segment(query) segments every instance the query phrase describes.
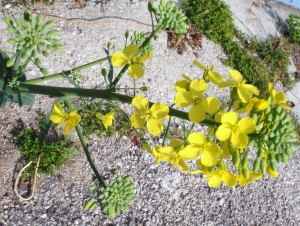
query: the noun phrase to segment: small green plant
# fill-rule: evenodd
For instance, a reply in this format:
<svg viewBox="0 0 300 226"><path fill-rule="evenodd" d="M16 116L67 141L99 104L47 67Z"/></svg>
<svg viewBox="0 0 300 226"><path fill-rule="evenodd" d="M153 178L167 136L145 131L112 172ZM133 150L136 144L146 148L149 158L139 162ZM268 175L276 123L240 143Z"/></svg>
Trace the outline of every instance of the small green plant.
<svg viewBox="0 0 300 226"><path fill-rule="evenodd" d="M26 168L23 174L23 179L33 178L34 176L35 167L40 155L40 160L38 169L38 173L43 174L54 175L54 169L60 169L63 163L70 158L72 154L77 148L74 147L70 141L70 138L67 136L63 137L59 137L58 140L50 142L50 141L45 142L41 150L39 144L38 135L36 131L31 128L25 128L24 132L16 136L18 140L18 148L19 150L25 158L27 162L34 161L32 162L36 164L32 164L27 168Z"/></svg>
<svg viewBox="0 0 300 226"><path fill-rule="evenodd" d="M115 135L117 131L120 136L127 136L132 137L138 133L145 133L145 130L138 131L132 128L129 116L125 112L121 110L119 106L111 102L104 101L100 99L99 101L87 103L82 109L77 112L81 115L81 120L80 124L83 130L86 137L88 137L93 134L95 134L100 137L105 134L111 137ZM98 111L104 115L110 112L114 112L114 117L118 119L118 120L106 129L103 124L101 120L97 116Z"/></svg>
<svg viewBox="0 0 300 226"><path fill-rule="evenodd" d="M286 21L289 26L289 31L291 39L294 42L300 44L300 16L294 14L290 14L288 19Z"/></svg>
<svg viewBox="0 0 300 226"><path fill-rule="evenodd" d="M234 36L234 25L233 20L231 16L232 14L230 10L228 5L226 5L223 1L217 0L183 0L183 8L185 12L188 19L194 27L199 28L201 32L202 32L211 40L223 46L228 40L233 40Z"/></svg>

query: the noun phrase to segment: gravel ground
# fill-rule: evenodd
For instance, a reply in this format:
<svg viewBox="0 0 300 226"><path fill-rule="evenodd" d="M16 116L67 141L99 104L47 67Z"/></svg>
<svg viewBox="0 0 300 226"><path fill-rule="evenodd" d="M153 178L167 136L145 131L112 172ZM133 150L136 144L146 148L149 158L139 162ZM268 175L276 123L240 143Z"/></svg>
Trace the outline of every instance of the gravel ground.
<svg viewBox="0 0 300 226"><path fill-rule="evenodd" d="M87 142L92 156L100 172L104 172L117 167L121 175L132 175L136 188L135 201L130 210L111 220L99 207L94 211L83 212L82 207L84 203L91 195L88 186L94 183L95 179L82 151L78 152L54 177L39 175L34 198L27 202L19 202L13 193L13 178L20 165L20 155L16 148L12 132L30 126L37 127L35 110L49 110L54 99L39 95L32 109L25 107L20 108L14 104L8 104L0 110L0 142L1 146L0 157L0 225L159 225L300 225L300 191L299 166L300 156L298 147L288 165L279 164L278 168L279 176L275 179L268 176L245 187L228 188L223 185L216 189L212 189L207 186L207 180L198 175L185 174L165 163L154 165L154 160L150 155L136 146L127 137L104 138L100 140L92 137ZM43 59L44 66L52 73L61 72L106 56L103 50L109 42L116 45L118 50L122 50L124 43L124 33L128 29L131 33L135 30L149 32L151 22L147 12L147 2L143 1L112 0L103 5L106 13L100 11L101 4L87 2L84 7L80 7L71 0L56 2L52 7L36 6L41 12L66 18L78 18L93 19L94 23L72 22L68 23L62 19L56 19L56 29L61 30L60 39L66 48L48 59ZM145 76L137 82L138 86L146 85L152 88L146 95L152 100L171 104L174 95L173 84L183 73L195 78L203 73L196 67L191 62L196 59L207 65L216 65L216 71L228 77L228 69L220 61L226 57L221 48L203 37L202 48L196 51L187 46L188 51L181 55L167 48L167 34L162 32L159 36L159 41L154 43L156 51L152 61L148 61ZM8 51L13 49L6 42L9 37L3 20L4 16L20 17L23 10L1 8L0 21L0 48ZM84 77L82 85L87 88L103 87L104 83L100 74L101 68L108 65L102 64L83 71ZM213 85L208 88L208 95L213 95L225 102L229 90L217 90ZM30 79L42 75L31 64L26 73ZM62 86L70 86L64 79L44 84ZM121 87L132 87L132 83L128 77L121 80ZM133 110L127 105L122 105L125 111L130 112ZM161 139L153 139L152 143L160 143Z"/></svg>

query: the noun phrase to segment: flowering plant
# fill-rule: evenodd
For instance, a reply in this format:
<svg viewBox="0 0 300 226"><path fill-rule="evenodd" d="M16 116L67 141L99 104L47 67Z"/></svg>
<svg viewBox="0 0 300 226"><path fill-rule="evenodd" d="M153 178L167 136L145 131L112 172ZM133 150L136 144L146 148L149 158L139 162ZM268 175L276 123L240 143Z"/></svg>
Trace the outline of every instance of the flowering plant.
<svg viewBox="0 0 300 226"><path fill-rule="evenodd" d="M144 142L143 146L154 158L156 163L167 162L184 172L192 174L203 174L204 178L208 178L208 187L218 187L222 182L229 187L244 186L262 177L266 172L273 177L277 176L276 162L287 162L294 150L293 142L297 141L295 126L287 112L290 108L285 104L287 100L284 93L275 91L269 83L269 96L264 99L258 98L259 90L251 84L247 84L240 72L234 70L230 70L231 81L225 80L212 66L208 67L195 60L192 63L204 71L202 77L193 80L186 75L175 83L175 90L174 103L171 107L161 103L153 103L141 95L136 95L136 90L146 91L148 87L135 88L135 80L141 78L146 73L144 65L151 56L153 50L151 42L159 31L167 28L172 31L180 38L186 31L188 27L185 23L186 18L173 2L165 3L161 0L158 9L150 2L148 8L150 13L155 15L157 25L149 36L135 33L132 43L124 48L123 51L118 51L106 57L66 72L34 79L26 80L24 70L29 61L34 61L37 66L41 65L37 54L49 55L46 49L56 51L62 48L58 40L49 38L60 33L54 30L43 33L55 23L50 21L43 25L41 13L35 18L25 10L24 21L16 19L16 25L11 19L5 18L10 33L16 36L8 41L17 45L16 53L10 58L5 52L1 51L0 58L0 108L8 102L30 105L34 104L34 94L57 96L52 108L42 125L44 133L39 136L42 145L52 121L59 126L65 123L64 135L75 128L89 163L98 180L98 184L90 187L94 193L84 206L84 210L96 207L98 203L106 204L102 208L112 217L129 208L126 206L132 204L134 184L129 182L130 176L123 178L119 177L107 183L95 167L79 125L81 118L77 110L71 104L69 97L73 96L99 98L132 104L134 111L130 118L133 127L139 129L146 125L148 132L154 136L164 135L163 145L151 147ZM71 73L100 63L107 60L110 67L123 67L116 77L110 70L107 82L106 77L106 70L101 71L107 84L106 89L82 89L72 79ZM179 118L191 121L193 125L183 140L172 140L166 145L170 123L173 117ZM217 97L210 96L204 97L209 82L221 89L231 87L230 104L227 109L223 109ZM115 93L116 86L126 72L133 80L133 97ZM63 77L69 80L76 87L70 88L38 85L35 83ZM114 111L104 115L99 112L95 115L103 124L106 129L113 124ZM192 130L194 123L209 127L207 131L202 133ZM174 105L186 111L181 111L173 108ZM64 102L67 112L62 108L61 102ZM249 158L249 152L254 154L255 158ZM168 121L166 129L162 120ZM46 75L46 69L39 68ZM125 38L129 37L126 31Z"/></svg>

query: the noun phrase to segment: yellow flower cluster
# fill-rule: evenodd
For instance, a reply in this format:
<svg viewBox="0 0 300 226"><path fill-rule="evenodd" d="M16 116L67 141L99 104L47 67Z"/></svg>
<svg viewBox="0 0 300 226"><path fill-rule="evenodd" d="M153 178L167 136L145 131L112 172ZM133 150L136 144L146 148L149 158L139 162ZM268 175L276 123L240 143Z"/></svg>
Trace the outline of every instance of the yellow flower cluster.
<svg viewBox="0 0 300 226"><path fill-rule="evenodd" d="M211 187L218 187L223 181L228 187L233 187L237 185L244 186L252 182L261 178L264 172L268 172L271 176L276 177L277 173L274 167L264 166L267 158L261 157L262 161L261 166L262 171L250 170L248 164L248 153L245 151L249 144L249 136L258 133L259 126L264 120L264 112L271 106L278 105L286 109L290 108L284 104L287 100L285 96L282 92L276 92L269 83L270 98L267 100L252 96L260 94L258 90L254 85L246 84L242 76L238 71L234 70L228 71L233 81L223 81L222 76L213 71L213 66L207 68L195 59L194 64L205 71L202 79L197 78L193 80L186 75L182 75L183 79L176 81L175 88L176 94L174 100L175 105L180 108L190 107L188 114L189 120L194 123L201 123L204 119L209 118L213 120L218 126L213 128L209 128L209 135L207 136L199 132L191 132L184 142L177 140L171 140L168 146L156 146L151 149L149 145L145 144L143 146L155 159L155 163L158 164L162 161L170 163L182 171L194 174L204 174L204 178L209 178L208 185ZM133 98L132 103L136 111L132 114L131 119L132 125L136 128L142 128L146 121L148 131L153 135L158 137L163 131L163 124L162 119L167 117L169 110L167 106L161 103L154 103L149 110L149 101L140 95ZM233 111L224 112L220 110L220 103L218 99L214 97L203 97L207 89L207 82L211 82L221 88L232 87L237 96L232 96L233 106ZM229 171L226 163L224 159L231 157L234 166L238 171L237 175ZM196 160L197 169L190 169L186 162L190 160ZM273 152L267 147L263 147L261 152L265 154ZM238 114L247 113L249 115L240 119ZM270 127L266 127L262 133L268 133Z"/></svg>
<svg viewBox="0 0 300 226"><path fill-rule="evenodd" d="M189 76L183 74L183 79L177 80L174 87L176 92L174 99L174 104L180 108L185 108L189 107L188 114L189 120L194 123L200 123L207 119L214 121L215 127L208 129L209 135L205 136L199 132L191 132L184 141L174 140L170 141L169 146L156 146L151 149L149 145L144 144L144 148L154 157L157 164L163 161L170 163L182 171L194 174L203 173L205 178L209 178L208 185L211 187L218 187L223 181L227 186L232 187L237 184L243 186L261 178L263 173L267 172L272 176L277 176L276 168L273 159L275 155L273 149L261 143L257 158L254 162L253 172L250 170L248 164L248 151L249 141L253 141L255 135L260 134L267 135L263 138L268 140L268 133L272 137L272 130L278 125L277 121L273 122L268 114L277 105L285 109L290 109L285 103L287 100L284 93L275 91L270 83L268 87L270 96L267 100L261 99L252 95L259 96L259 90L254 86L246 83L239 71L230 69L229 73L231 80L226 80L218 73L214 71L214 66L207 67L195 59L192 63L204 71L202 78L191 79ZM149 100L141 96L135 96L132 101L132 105L136 111L132 114L130 119L134 128L142 128L145 123L148 130L152 135L157 136L161 135L163 131L163 117L168 119L169 107L161 103L156 103L149 107ZM128 65L128 74L135 79L142 77L144 73L144 69L139 65L151 56L150 52L140 57L138 46L132 45L125 47L124 52L117 52L112 55L112 64L117 67ZM217 98L209 96L204 97L208 87L210 81L220 89L231 87L231 96L233 109L229 108L226 112L220 110L220 102ZM237 176L227 169L226 158L231 158L233 165L238 172ZM197 170L191 170L185 162L190 160L196 160ZM238 114L246 114L248 115L240 118ZM260 163L261 172L257 171Z"/></svg>

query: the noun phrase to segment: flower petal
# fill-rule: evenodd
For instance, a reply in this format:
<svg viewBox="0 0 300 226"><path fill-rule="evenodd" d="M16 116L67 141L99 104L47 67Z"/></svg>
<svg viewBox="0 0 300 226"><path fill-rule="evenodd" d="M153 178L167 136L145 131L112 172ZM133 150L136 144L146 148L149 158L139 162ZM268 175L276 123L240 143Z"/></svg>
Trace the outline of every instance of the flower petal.
<svg viewBox="0 0 300 226"><path fill-rule="evenodd" d="M241 86L237 88L238 95L242 102L244 103L248 103L250 100L252 96L252 93L248 92L248 90L242 88L242 86Z"/></svg>
<svg viewBox="0 0 300 226"><path fill-rule="evenodd" d="M277 104L281 103L285 103L287 100L287 99L284 93L282 92L276 92L275 99Z"/></svg>
<svg viewBox="0 0 300 226"><path fill-rule="evenodd" d="M192 79L188 76L184 74L182 74L182 77L190 83L191 81L192 83Z"/></svg>
<svg viewBox="0 0 300 226"><path fill-rule="evenodd" d="M115 52L112 56L111 60L112 64L116 67L120 67L130 63L130 59L122 52Z"/></svg>
<svg viewBox="0 0 300 226"><path fill-rule="evenodd" d="M268 90L271 96L272 96L273 90L273 86L271 82L269 82L268 85Z"/></svg>
<svg viewBox="0 0 300 226"><path fill-rule="evenodd" d="M198 123L204 120L205 118L205 114L206 114L201 105L201 103L198 104L194 105L193 105L190 110L188 114L188 116L190 120L191 121L195 123Z"/></svg>
<svg viewBox="0 0 300 226"><path fill-rule="evenodd" d="M151 57L151 53L149 50L147 53L142 56L136 58L135 62L140 63L141 63L147 60Z"/></svg>
<svg viewBox="0 0 300 226"><path fill-rule="evenodd" d="M209 80L213 83L217 85L222 81L222 76L216 72L214 72L210 70L209 70L207 74L209 78Z"/></svg>
<svg viewBox="0 0 300 226"><path fill-rule="evenodd" d="M189 171L189 169L187 165L186 164L183 159L179 159L178 163L178 167L180 170L186 172L184 171Z"/></svg>
<svg viewBox="0 0 300 226"><path fill-rule="evenodd" d="M104 116L104 120L102 122L106 130L110 125L111 127L114 116L114 112L110 112L108 113Z"/></svg>
<svg viewBox="0 0 300 226"><path fill-rule="evenodd" d="M235 84L239 84L243 83L243 78L240 72L236 70L229 70L229 73L231 77L235 83Z"/></svg>
<svg viewBox="0 0 300 226"><path fill-rule="evenodd" d="M217 130L216 132L216 136L220 141L224 141L230 138L232 131L232 129L226 125L220 125Z"/></svg>
<svg viewBox="0 0 300 226"><path fill-rule="evenodd" d="M205 147L205 148L202 153L204 155L205 155L209 154L211 158L217 159L222 154L222 150L221 149L216 143L212 142L208 142ZM205 166L210 166L206 164L206 165L202 162ZM209 165L211 166L216 165L214 164Z"/></svg>
<svg viewBox="0 0 300 226"><path fill-rule="evenodd" d="M132 100L132 104L134 108L138 111L142 113L146 113L147 112L149 107L149 103L147 99L139 95L135 96Z"/></svg>
<svg viewBox="0 0 300 226"><path fill-rule="evenodd" d="M238 121L238 117L236 113L234 112L228 112L226 113L222 116L221 121L222 124L226 124L228 125L233 126L237 125Z"/></svg>
<svg viewBox="0 0 300 226"><path fill-rule="evenodd" d="M136 45L132 44L127 46L126 46L123 51L124 54L129 58L131 56L137 57L139 54L139 49Z"/></svg>
<svg viewBox="0 0 300 226"><path fill-rule="evenodd" d="M214 97L206 97L208 98L203 98L201 101L201 105L203 109L206 112L210 114L213 114L217 112L217 111L220 107L220 103L218 99Z"/></svg>
<svg viewBox="0 0 300 226"><path fill-rule="evenodd" d="M190 87L189 88L192 94L198 96L200 99L207 89L207 83L202 79L197 79L193 80L190 84Z"/></svg>
<svg viewBox="0 0 300 226"><path fill-rule="evenodd" d="M190 144L195 144L201 146L202 146L206 143L206 139L204 135L202 133L198 132L193 132L191 133L190 133L187 139L187 143Z"/></svg>
<svg viewBox="0 0 300 226"><path fill-rule="evenodd" d="M273 177L277 177L278 176L278 172L274 171L269 167L267 167L266 171L267 171L269 175Z"/></svg>
<svg viewBox="0 0 300 226"><path fill-rule="evenodd" d="M209 70L209 68L208 68L199 62L200 61L194 60L193 63L195 65L201 69L204 70Z"/></svg>
<svg viewBox="0 0 300 226"><path fill-rule="evenodd" d="M144 68L140 65L137 63L133 63L135 64L131 64L128 69L128 75L132 77L133 78L137 79L141 78L144 74Z"/></svg>
<svg viewBox="0 0 300 226"><path fill-rule="evenodd" d="M234 187L236 185L238 178L237 176L227 171L223 170L222 171L222 181L229 187Z"/></svg>
<svg viewBox="0 0 300 226"><path fill-rule="evenodd" d="M65 135L75 127L81 120L81 118L79 114L74 110L72 110L68 115L68 119L66 121L66 126L64 131L64 135Z"/></svg>
<svg viewBox="0 0 300 226"><path fill-rule="evenodd" d="M196 158L199 154L201 150L198 146L192 145L187 145L186 147L178 152L178 155L183 159L191 160L192 159Z"/></svg>
<svg viewBox="0 0 300 226"><path fill-rule="evenodd" d="M232 133L231 138L231 142L234 147L242 149L246 147L248 143L248 136L244 133L242 133L242 132L238 130L234 130Z"/></svg>
<svg viewBox="0 0 300 226"><path fill-rule="evenodd" d="M163 131L163 123L161 119L157 119L151 118L148 120L147 121L147 128L150 134L152 134L154 136L159 136Z"/></svg>
<svg viewBox="0 0 300 226"><path fill-rule="evenodd" d="M287 110L291 110L292 108L290 106L283 104L278 104L278 105Z"/></svg>
<svg viewBox="0 0 300 226"><path fill-rule="evenodd" d="M66 121L68 117L66 113L63 110L59 102L58 102L54 104L53 110L50 117L50 120L56 124L58 124L62 123Z"/></svg>
<svg viewBox="0 0 300 226"><path fill-rule="evenodd" d="M228 87L236 87L236 84L233 82L226 81L224 82L220 82L218 85L218 89L220 89Z"/></svg>
<svg viewBox="0 0 300 226"><path fill-rule="evenodd" d="M176 92L182 91L186 91L190 82L189 82L186 80L180 79L182 80L177 80L174 87Z"/></svg>
<svg viewBox="0 0 300 226"><path fill-rule="evenodd" d="M222 152L218 145L212 142L208 142L202 152L201 159L202 164L205 166L209 167L213 166L217 164L217 159L221 154Z"/></svg>
<svg viewBox="0 0 300 226"><path fill-rule="evenodd" d="M150 147L149 144L145 143L143 143L143 147L146 151L152 155L153 155L153 152Z"/></svg>
<svg viewBox="0 0 300 226"><path fill-rule="evenodd" d="M137 128L141 128L143 127L145 122L145 118L142 118L140 113L139 112L135 112L131 115L130 119L133 127L139 129Z"/></svg>
<svg viewBox="0 0 300 226"><path fill-rule="evenodd" d="M246 118L243 118L238 122L237 126L239 130L243 133L249 134L253 132L255 128L256 124L254 120L253 119L249 117L244 117Z"/></svg>
<svg viewBox="0 0 300 226"><path fill-rule="evenodd" d="M208 184L209 187L211 187L215 188L220 186L221 182L222 182L220 177L216 175L214 176L213 176L209 179Z"/></svg>
<svg viewBox="0 0 300 226"><path fill-rule="evenodd" d="M154 118L163 118L167 116L169 112L169 107L162 103L156 103L152 105L150 109L151 116Z"/></svg>
<svg viewBox="0 0 300 226"><path fill-rule="evenodd" d="M178 140L172 140L169 145L171 147L175 150L174 151L178 153L180 150L184 148L184 146L182 142Z"/></svg>
<svg viewBox="0 0 300 226"><path fill-rule="evenodd" d="M192 97L190 93L191 92L188 92L180 91L176 93L174 103L175 101L176 106L181 107L179 108L183 108L186 107L190 105L194 102Z"/></svg>

